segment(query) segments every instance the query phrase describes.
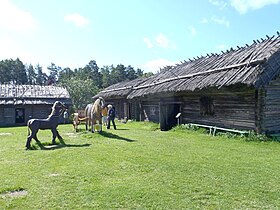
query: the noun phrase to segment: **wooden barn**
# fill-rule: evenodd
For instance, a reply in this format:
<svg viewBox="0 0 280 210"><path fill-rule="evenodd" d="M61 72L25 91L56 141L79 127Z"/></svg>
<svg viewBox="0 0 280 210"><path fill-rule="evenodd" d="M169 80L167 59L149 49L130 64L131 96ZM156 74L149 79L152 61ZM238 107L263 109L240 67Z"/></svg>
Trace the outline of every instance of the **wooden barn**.
<svg viewBox="0 0 280 210"><path fill-rule="evenodd" d="M140 78L131 81L127 81L115 84L107 88L102 91L97 95L93 97L94 99L100 96L104 98L107 105L110 104L114 105L116 109L116 116L119 120L124 119L130 119L141 120L139 113L140 113L139 105L139 101L136 99L132 100L128 100L127 97L130 92L131 92L132 88L142 83L146 79L144 78Z"/></svg>
<svg viewBox="0 0 280 210"><path fill-rule="evenodd" d="M72 105L69 93L65 88L54 86L25 85L20 85L2 84L0 87L0 126L26 125L27 121L31 118L47 118L51 111L51 108L54 102L58 100L64 103L68 107Z"/></svg>
<svg viewBox="0 0 280 210"><path fill-rule="evenodd" d="M232 129L253 130L258 133L271 134L280 132L280 36L267 37L265 39L257 40L251 44L243 47L232 48L220 54L210 54L185 61L138 83L130 82L131 86L118 84L119 85L109 87L105 90L100 92L99 95L103 95L106 100L111 100L112 96L120 101L133 104L139 109L134 119L147 120L159 122L162 130L168 130L178 122L176 115L179 119L180 123L194 123L202 125L215 126Z"/></svg>

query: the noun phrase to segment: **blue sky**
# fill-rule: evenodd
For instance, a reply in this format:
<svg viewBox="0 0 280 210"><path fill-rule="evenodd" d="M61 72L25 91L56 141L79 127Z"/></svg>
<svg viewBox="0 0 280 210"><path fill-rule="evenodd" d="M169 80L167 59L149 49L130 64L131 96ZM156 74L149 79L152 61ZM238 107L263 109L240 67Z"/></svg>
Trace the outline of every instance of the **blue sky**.
<svg viewBox="0 0 280 210"><path fill-rule="evenodd" d="M52 63L62 67L78 68L83 67L91 60L96 60L98 66L123 64L132 66L136 69L141 68L146 72L150 71L157 72L159 68L168 65L172 65L184 60L214 52L218 53L229 48L252 43L254 39L259 39L274 35L280 30L280 0L199 0L193 1L185 0L46 0L0 0L0 60L19 57L26 64L41 65L45 69Z"/></svg>

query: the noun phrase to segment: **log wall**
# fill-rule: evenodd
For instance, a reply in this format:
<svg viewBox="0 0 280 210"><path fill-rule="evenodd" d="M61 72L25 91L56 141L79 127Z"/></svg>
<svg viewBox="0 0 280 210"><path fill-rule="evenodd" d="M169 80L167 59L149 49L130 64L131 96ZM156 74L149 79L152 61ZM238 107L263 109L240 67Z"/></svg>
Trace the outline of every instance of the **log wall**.
<svg viewBox="0 0 280 210"><path fill-rule="evenodd" d="M184 104L182 108L182 118L183 123L195 123L209 125L213 125L221 127L236 129L256 130L255 113L256 115L255 108L256 108L255 91L251 90L252 91L238 92L226 92L208 93L203 93L204 96L210 96L213 101L214 110L214 114L210 116L202 116L200 112L200 99L201 95L189 95L183 97Z"/></svg>
<svg viewBox="0 0 280 210"><path fill-rule="evenodd" d="M141 118L139 119L142 121L146 121L159 122L160 115L159 104L159 100L157 99L150 99L147 101L142 101L140 107L141 110L140 111Z"/></svg>
<svg viewBox="0 0 280 210"><path fill-rule="evenodd" d="M278 79L274 80L268 85L264 88L263 101L262 123L261 125L262 127L263 132L268 133L266 134L280 133L280 78L276 78Z"/></svg>
<svg viewBox="0 0 280 210"><path fill-rule="evenodd" d="M15 106L7 105L3 105L1 106L0 107L0 126L7 126L16 125L16 118L15 110L18 108L24 109L24 116L25 122L23 123L17 124L20 125L26 125L27 121L31 118L35 118L42 119L49 117L48 116L51 112L51 106L53 105L19 105Z"/></svg>
<svg viewBox="0 0 280 210"><path fill-rule="evenodd" d="M237 88L219 89L194 92L186 92L175 95L173 97L167 98L163 96L154 99L149 98L145 101L141 101L142 119L140 120L147 120L155 122L160 122L160 103L170 103L179 104L181 113L180 123L195 123L216 126L228 128L232 129L257 130L257 109L258 111L256 92L254 88L246 88ZM201 115L200 100L201 96L206 96L211 97L213 103L214 109L213 115ZM156 107L156 115L150 111ZM174 112L175 115L178 114Z"/></svg>

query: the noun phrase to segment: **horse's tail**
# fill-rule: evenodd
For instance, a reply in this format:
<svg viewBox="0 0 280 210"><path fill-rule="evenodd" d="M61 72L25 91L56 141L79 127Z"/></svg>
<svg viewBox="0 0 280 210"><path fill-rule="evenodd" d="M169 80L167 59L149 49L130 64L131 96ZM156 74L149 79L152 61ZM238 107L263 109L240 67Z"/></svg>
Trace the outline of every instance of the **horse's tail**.
<svg viewBox="0 0 280 210"><path fill-rule="evenodd" d="M30 120L28 120L27 124L27 128L28 132L27 134L29 137L30 133L30 122L31 124Z"/></svg>

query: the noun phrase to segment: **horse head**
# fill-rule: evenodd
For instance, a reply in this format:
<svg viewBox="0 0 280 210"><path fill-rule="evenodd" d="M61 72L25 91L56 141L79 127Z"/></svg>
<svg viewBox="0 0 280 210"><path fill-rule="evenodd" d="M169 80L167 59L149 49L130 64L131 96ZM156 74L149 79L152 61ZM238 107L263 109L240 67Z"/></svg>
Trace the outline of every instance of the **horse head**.
<svg viewBox="0 0 280 210"><path fill-rule="evenodd" d="M101 97L97 98L101 101L99 101L101 107L103 107L105 104L105 100Z"/></svg>
<svg viewBox="0 0 280 210"><path fill-rule="evenodd" d="M55 115L56 116L62 114L63 111L67 109L67 108L64 103L60 102L61 101L57 101L53 104L52 111L51 115Z"/></svg>

